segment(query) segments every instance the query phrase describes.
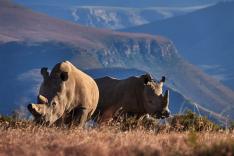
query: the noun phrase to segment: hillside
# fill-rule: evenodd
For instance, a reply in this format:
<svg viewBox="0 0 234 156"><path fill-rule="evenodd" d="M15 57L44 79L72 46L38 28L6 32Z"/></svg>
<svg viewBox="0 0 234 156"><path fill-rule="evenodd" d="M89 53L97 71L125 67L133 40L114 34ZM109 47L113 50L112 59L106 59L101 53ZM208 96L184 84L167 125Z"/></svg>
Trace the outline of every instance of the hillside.
<svg viewBox="0 0 234 156"><path fill-rule="evenodd" d="M226 1L228 2L217 3L219 4L200 10L196 11L192 13L165 20L153 22L149 24L144 25L137 27L130 28L124 31L149 33L155 35L162 34L170 38L175 44L181 54L187 59L194 64L198 65L202 69L209 74L234 89L234 81L233 54L234 48L233 44L234 40L234 19L232 15L234 14L234 1Z"/></svg>
<svg viewBox="0 0 234 156"><path fill-rule="evenodd" d="M52 18L42 14L36 13L16 5L1 1L0 4L0 60L1 64L0 69L5 74L2 74L0 94L5 96L0 96L0 101L5 104L0 109L7 109L13 105L26 104L32 100L29 95L35 95L38 86L29 86L28 80L40 82L39 68L46 65L50 68L59 61L67 59L72 61L75 65L82 69L120 67L140 69L152 73L157 79L163 75L169 78L167 85L175 90L190 100L206 108L218 113L222 110L231 107L234 100L234 93L229 89L217 81L211 78L179 56L177 50L172 42L166 38L161 36L154 36L143 34L123 33L106 30L94 29ZM232 109L224 112L223 115L234 118ZM19 94L22 95L19 99Z"/></svg>
<svg viewBox="0 0 234 156"><path fill-rule="evenodd" d="M137 3L133 0L117 0L119 1L113 0L98 0L100 1L92 0L78 0L80 1L74 0L60 0L58 4L58 1L56 0L49 0L51 1L45 0L36 1L22 0L13 0L13 1L29 7L31 5L45 5L45 4L53 6L53 5L68 6L74 5L81 6L105 6L124 7L133 7L137 8L148 7L167 6L188 6L201 5L205 5L218 2L224 0L183 0L171 1L169 4L168 1L163 0L159 0L155 1L156 0L150 0L138 1Z"/></svg>
<svg viewBox="0 0 234 156"><path fill-rule="evenodd" d="M153 7L139 8L125 7L103 6L93 6L69 5L62 5L58 3L52 5L47 3L37 4L26 5L34 11L44 13L50 16L80 24L84 25L98 28L117 29L121 29L131 27L148 23L159 20L165 19L167 18L185 14L199 9L204 8L211 5L187 6L189 7Z"/></svg>

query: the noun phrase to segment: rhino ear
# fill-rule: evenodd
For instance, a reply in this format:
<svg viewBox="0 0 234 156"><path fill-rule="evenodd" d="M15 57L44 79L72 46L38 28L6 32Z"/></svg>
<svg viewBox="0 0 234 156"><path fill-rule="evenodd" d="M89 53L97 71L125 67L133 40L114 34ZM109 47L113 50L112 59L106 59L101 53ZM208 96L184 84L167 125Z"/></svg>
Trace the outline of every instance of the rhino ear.
<svg viewBox="0 0 234 156"><path fill-rule="evenodd" d="M62 72L60 75L61 80L63 81L67 81L68 79L68 72Z"/></svg>
<svg viewBox="0 0 234 156"><path fill-rule="evenodd" d="M48 70L47 72L48 68L44 67L42 68L41 69L41 75L43 76L44 80L48 78L49 77L49 73Z"/></svg>
<svg viewBox="0 0 234 156"><path fill-rule="evenodd" d="M152 78L150 74L147 73L141 76L141 77L145 85L146 84L150 81L153 79Z"/></svg>

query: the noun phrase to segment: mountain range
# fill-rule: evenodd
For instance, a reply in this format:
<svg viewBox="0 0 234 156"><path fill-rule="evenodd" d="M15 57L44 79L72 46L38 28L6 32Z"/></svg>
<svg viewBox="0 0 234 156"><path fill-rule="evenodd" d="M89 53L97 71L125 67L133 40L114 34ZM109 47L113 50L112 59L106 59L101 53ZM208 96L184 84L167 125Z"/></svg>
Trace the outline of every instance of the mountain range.
<svg viewBox="0 0 234 156"><path fill-rule="evenodd" d="M109 30L90 28L50 17L41 13L37 13L25 8L7 1L0 1L0 60L1 64L0 69L3 73L1 74L2 78L0 84L0 98L1 106L0 111L10 111L9 108L13 108L22 104L26 104L33 99L31 97L35 98L40 80L39 68L46 66L52 68L55 63L64 60L69 60L78 67L84 70L95 68L111 68L115 67L140 69L150 73L159 79L164 74L168 79L167 86L176 92L181 95L191 103L196 104L198 108L203 108L212 112L220 113L220 110L224 110L221 115L226 116L232 119L234 118L231 108L234 98L234 92L214 79L205 74L196 67L189 63L180 56L174 44L168 39L162 36L154 36L145 34L116 32Z"/></svg>
<svg viewBox="0 0 234 156"><path fill-rule="evenodd" d="M135 8L127 7L105 6L88 6L72 5L68 5L64 6L57 3L53 5L46 3L40 4L29 4L28 6L34 11L41 12L54 17L70 21L76 23L88 26L99 28L117 29L121 29L130 27L144 24L159 20L184 14L206 7L211 5L211 4L195 6L181 7L157 7Z"/></svg>
<svg viewBox="0 0 234 156"><path fill-rule="evenodd" d="M123 31L131 32L135 32L148 33L153 35L157 35L162 34L171 39L176 46L181 55L182 55L188 60L192 63L198 66L210 75L217 79L231 88L234 89L234 68L233 64L234 50L234 17L232 16L234 13L234 1L228 1L226 2L221 2L213 6L208 7L188 14L150 23L151 24L142 25L138 27L129 28Z"/></svg>
<svg viewBox="0 0 234 156"><path fill-rule="evenodd" d="M226 0L177 0L173 1L165 0L156 0L158 1L153 0L149 0L139 1L136 3L136 1L132 0L117 0L119 1L113 0L67 0L59 0L61 1L53 0L49 0L51 1L45 0L36 1L28 0L13 0L13 1L28 7L31 5L51 5L70 6L74 5L81 6L103 6L122 7L132 7L137 8L152 7L165 6L163 7L170 6L177 7L186 6L205 5L222 1L228 1Z"/></svg>

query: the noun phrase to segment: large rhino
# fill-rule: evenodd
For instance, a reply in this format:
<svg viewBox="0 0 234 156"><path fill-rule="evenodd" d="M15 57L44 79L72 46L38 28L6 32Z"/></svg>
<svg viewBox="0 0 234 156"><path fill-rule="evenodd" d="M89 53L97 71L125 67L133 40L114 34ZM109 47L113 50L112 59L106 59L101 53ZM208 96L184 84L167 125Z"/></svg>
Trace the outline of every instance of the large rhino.
<svg viewBox="0 0 234 156"><path fill-rule="evenodd" d="M37 104L29 104L28 108L35 118L36 122L42 122L51 125L57 121L72 118L75 123L80 126L83 126L85 122L94 112L97 106L99 97L99 91L97 85L93 79L89 76L83 72L78 69L68 61L64 61L55 65L50 74L45 67L41 69L41 73L43 77L43 81L40 88L38 98Z"/></svg>
<svg viewBox="0 0 234 156"><path fill-rule="evenodd" d="M119 109L122 108L122 111L128 113L142 115L147 113L152 115L156 115L158 118L162 118L169 117L170 113L168 108L169 102L169 92L170 91L166 90L163 96L163 85L165 81L165 76L157 83L149 74L145 74L138 77L130 77L126 79L122 80L114 79L116 78L106 77L100 78L95 80L99 88L100 97L99 98L99 103L94 115L94 119L98 114L99 118L99 122L103 122L108 120L113 117L114 113Z"/></svg>

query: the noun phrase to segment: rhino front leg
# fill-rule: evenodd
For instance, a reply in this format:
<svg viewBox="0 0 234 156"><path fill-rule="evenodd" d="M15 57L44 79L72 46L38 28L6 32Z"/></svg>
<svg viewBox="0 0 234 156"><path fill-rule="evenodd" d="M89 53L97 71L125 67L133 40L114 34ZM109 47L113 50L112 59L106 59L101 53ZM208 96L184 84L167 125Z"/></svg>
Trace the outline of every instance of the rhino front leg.
<svg viewBox="0 0 234 156"><path fill-rule="evenodd" d="M77 120L78 122L78 126L80 127L84 127L86 120L87 122L88 115L89 113L87 109L83 108L81 109L80 110L78 114Z"/></svg>

